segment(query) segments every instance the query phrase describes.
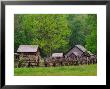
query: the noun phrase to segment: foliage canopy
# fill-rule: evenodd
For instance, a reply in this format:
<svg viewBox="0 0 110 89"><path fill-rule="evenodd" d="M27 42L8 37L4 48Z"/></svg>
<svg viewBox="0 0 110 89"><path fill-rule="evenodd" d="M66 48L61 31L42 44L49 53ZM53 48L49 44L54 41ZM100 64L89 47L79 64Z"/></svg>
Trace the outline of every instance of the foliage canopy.
<svg viewBox="0 0 110 89"><path fill-rule="evenodd" d="M87 49L96 54L97 50L97 18L96 14L15 14L14 19L14 39L15 53L20 44L21 45L39 45L39 46L41 50L41 56L49 56L54 52L61 52L65 53L71 48L75 46L73 45L80 44L86 47Z"/></svg>

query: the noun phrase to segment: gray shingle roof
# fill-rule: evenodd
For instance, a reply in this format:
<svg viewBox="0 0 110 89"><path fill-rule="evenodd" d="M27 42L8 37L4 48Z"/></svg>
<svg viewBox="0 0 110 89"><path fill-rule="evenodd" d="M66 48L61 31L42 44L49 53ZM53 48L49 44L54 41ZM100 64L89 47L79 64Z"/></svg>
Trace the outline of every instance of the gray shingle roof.
<svg viewBox="0 0 110 89"><path fill-rule="evenodd" d="M73 52L76 56L80 56L81 55L77 52Z"/></svg>
<svg viewBox="0 0 110 89"><path fill-rule="evenodd" d="M20 45L17 51L18 52L36 52L38 49L38 45Z"/></svg>
<svg viewBox="0 0 110 89"><path fill-rule="evenodd" d="M81 45L75 45L75 46L84 52L88 51Z"/></svg>
<svg viewBox="0 0 110 89"><path fill-rule="evenodd" d="M52 57L63 57L63 53L54 53L53 52Z"/></svg>

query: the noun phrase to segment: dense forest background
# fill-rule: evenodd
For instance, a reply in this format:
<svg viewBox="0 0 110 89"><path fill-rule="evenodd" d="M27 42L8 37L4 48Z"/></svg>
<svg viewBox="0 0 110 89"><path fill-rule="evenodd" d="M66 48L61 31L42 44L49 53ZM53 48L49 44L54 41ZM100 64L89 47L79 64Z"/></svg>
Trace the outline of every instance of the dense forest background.
<svg viewBox="0 0 110 89"><path fill-rule="evenodd" d="M16 52L20 44L21 45L39 45L41 54L42 57L46 56L50 56L53 52L61 52L65 53L70 49L74 47L75 45L80 44L82 45L88 50L95 54L97 53L97 15L95 14L15 14L14 17L14 51Z"/></svg>

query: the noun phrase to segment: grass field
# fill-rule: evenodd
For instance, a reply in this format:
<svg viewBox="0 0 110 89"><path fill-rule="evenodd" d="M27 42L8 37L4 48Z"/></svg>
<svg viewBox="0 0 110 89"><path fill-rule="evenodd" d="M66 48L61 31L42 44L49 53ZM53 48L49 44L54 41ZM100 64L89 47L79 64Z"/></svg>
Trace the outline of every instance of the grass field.
<svg viewBox="0 0 110 89"><path fill-rule="evenodd" d="M30 68L15 68L14 71L14 75L17 76L96 76L97 74L97 65L95 64L91 64L93 65L88 65L74 66L68 66L54 67L44 67Z"/></svg>

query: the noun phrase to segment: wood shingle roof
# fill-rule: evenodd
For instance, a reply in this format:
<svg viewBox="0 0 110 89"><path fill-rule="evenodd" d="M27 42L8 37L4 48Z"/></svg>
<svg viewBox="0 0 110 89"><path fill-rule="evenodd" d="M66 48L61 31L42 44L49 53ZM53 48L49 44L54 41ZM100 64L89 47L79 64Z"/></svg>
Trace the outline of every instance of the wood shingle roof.
<svg viewBox="0 0 110 89"><path fill-rule="evenodd" d="M18 52L37 52L38 48L38 45L20 45L17 51Z"/></svg>

